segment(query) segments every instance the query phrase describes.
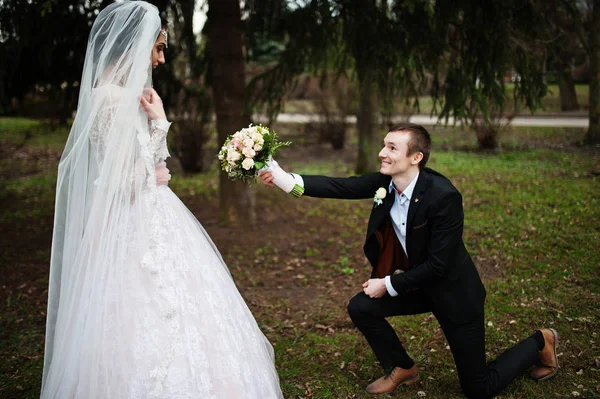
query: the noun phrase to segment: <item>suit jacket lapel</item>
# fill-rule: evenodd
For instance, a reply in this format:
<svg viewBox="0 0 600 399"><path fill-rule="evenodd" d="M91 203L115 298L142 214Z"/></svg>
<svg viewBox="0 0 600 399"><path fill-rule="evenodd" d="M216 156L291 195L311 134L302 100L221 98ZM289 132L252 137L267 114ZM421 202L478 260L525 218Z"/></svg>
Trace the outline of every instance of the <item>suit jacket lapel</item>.
<svg viewBox="0 0 600 399"><path fill-rule="evenodd" d="M410 203L407 218L407 241L409 236L408 232L412 231L412 226L413 220L418 209L422 201L423 195L427 187L427 173L425 170L421 170L414 189Z"/></svg>
<svg viewBox="0 0 600 399"><path fill-rule="evenodd" d="M377 229L389 214L392 206L394 202L395 198L394 192L389 193L389 182L391 178L385 180L387 181L386 186L382 186L386 189L386 196L383 200L383 202L381 205L377 205L372 211L369 221L368 229L367 234L367 238L374 234Z"/></svg>

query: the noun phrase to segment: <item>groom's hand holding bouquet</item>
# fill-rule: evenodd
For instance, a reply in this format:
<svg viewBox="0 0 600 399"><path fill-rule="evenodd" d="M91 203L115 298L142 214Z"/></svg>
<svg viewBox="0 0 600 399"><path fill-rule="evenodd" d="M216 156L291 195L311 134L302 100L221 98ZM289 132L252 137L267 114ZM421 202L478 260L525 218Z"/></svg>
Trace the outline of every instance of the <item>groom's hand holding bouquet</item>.
<svg viewBox="0 0 600 399"><path fill-rule="evenodd" d="M250 125L228 137L222 147L218 155L222 168L232 180L239 180L249 183L253 183L257 177L268 171L272 185L276 185L286 192L298 197L302 195L304 190L301 184L297 184L295 176L284 172L272 158L273 154L282 147L289 146L292 142L281 142L274 131L266 127Z"/></svg>

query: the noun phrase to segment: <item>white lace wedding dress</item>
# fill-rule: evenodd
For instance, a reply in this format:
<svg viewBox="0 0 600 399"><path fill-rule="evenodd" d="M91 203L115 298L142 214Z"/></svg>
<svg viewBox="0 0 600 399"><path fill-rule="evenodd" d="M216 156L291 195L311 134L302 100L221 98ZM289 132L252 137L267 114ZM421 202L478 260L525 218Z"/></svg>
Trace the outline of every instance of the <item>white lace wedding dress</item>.
<svg viewBox="0 0 600 399"><path fill-rule="evenodd" d="M155 43L161 32L161 21L157 7L143 1L112 2L97 15L90 33L79 90L77 112L58 167L54 224L50 265L44 361L41 399L275 399L282 398L274 362L274 352L237 289L218 251L198 221L167 186L156 186L155 165L169 156L166 144L168 121L150 123L139 101L152 87L152 56Z"/></svg>
<svg viewBox="0 0 600 399"><path fill-rule="evenodd" d="M136 160L136 179L148 179L148 187L131 196L125 220L112 238L117 244L116 255L105 256L91 243L89 260L79 272L94 276L78 279L78 301L66 312L69 316L58 317L54 347L55 363L48 366L42 398L164 398L259 399L282 398L271 345L264 336L238 290L216 247L195 217L166 185L156 186L153 170L155 165L170 156L165 142L169 123L152 121L149 138L138 134L137 140L143 160ZM107 107L96 121L89 134L93 155L100 165L107 161L107 135L113 125L111 108ZM98 256L104 256L103 264L94 272L89 265ZM98 211L106 213L106 219L118 218L111 210L100 207ZM93 196L101 195L101 188L97 187Z"/></svg>

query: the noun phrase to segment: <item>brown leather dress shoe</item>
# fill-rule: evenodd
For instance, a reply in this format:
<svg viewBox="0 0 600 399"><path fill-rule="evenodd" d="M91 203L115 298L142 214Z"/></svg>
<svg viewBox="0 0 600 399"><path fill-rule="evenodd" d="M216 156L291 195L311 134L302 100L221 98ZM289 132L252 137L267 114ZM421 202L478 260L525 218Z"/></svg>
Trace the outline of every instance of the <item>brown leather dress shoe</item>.
<svg viewBox="0 0 600 399"><path fill-rule="evenodd" d="M532 378L538 381L542 381L550 378L557 374L559 366L556 350L559 344L559 336L556 330L552 329L542 329L540 330L544 337L545 345L543 349L539 352L540 360L540 365L533 368L530 374Z"/></svg>
<svg viewBox="0 0 600 399"><path fill-rule="evenodd" d="M415 364L413 367L407 370L396 366L391 372L378 379L372 383L366 388L366 392L370 394L376 394L389 393L401 385L409 385L419 380L418 368Z"/></svg>

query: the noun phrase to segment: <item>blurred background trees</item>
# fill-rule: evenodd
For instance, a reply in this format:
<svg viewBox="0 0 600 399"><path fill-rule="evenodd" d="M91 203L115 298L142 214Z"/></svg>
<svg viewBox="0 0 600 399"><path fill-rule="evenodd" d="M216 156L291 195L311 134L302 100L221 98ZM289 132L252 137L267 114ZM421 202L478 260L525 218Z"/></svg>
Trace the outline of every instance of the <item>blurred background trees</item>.
<svg viewBox="0 0 600 399"><path fill-rule="evenodd" d="M242 2L235 0L154 0L169 28L168 63L156 71L154 82L174 123L170 144L175 159L169 166L194 174L215 165L213 154L207 154L206 144L216 131L217 142L254 120L273 122L291 101L304 100L305 108L286 109L320 117L314 133L334 150L347 146L346 134L349 121L357 120L356 173L377 170L377 152L382 135L391 123L419 112L438 116L443 124L461 122L474 130L480 149L495 149L499 130L517 113L538 111L549 84L558 83L561 111L575 111L587 106L577 99L576 84L589 83L589 126L587 142L600 142L600 0L460 0L453 2L421 0L249 0ZM0 5L0 115L19 115L48 119L57 124L68 124L76 108L78 87L89 30L98 12L110 2L106 0L4 0ZM254 207L251 189L228 182L224 175L220 177L222 217L233 224L240 220L239 209ZM194 21L200 14L208 17L203 28Z"/></svg>

